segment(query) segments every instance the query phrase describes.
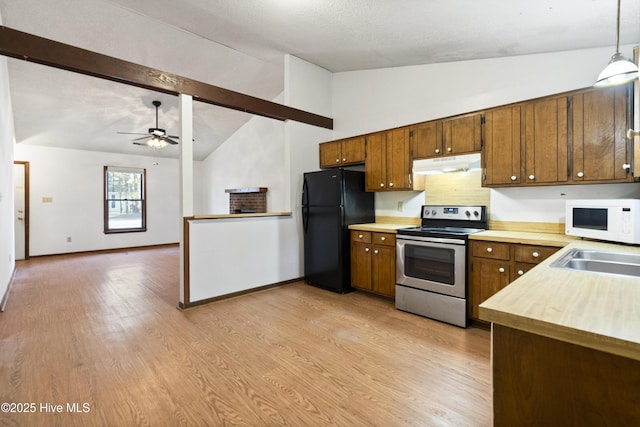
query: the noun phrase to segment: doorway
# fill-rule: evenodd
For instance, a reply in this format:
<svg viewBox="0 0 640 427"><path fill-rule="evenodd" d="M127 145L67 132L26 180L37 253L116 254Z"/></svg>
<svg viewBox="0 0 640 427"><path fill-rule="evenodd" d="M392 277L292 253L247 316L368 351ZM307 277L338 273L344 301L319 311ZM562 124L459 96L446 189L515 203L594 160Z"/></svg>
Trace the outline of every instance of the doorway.
<svg viewBox="0 0 640 427"><path fill-rule="evenodd" d="M14 219L15 241L15 260L23 260L29 258L29 162L23 161L14 161L13 171L14 191Z"/></svg>

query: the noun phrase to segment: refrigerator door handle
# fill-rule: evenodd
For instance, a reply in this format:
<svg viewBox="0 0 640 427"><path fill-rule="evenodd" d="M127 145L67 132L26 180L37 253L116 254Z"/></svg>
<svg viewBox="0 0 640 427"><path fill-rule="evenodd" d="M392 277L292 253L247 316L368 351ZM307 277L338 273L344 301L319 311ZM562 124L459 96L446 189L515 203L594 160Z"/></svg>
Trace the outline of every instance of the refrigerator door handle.
<svg viewBox="0 0 640 427"><path fill-rule="evenodd" d="M304 206L308 205L308 186L306 178L305 178L303 182L302 195L302 201L301 199L302 206Z"/></svg>
<svg viewBox="0 0 640 427"><path fill-rule="evenodd" d="M308 226L308 222L309 208L305 206L303 206L302 209L302 214L303 230L306 234Z"/></svg>

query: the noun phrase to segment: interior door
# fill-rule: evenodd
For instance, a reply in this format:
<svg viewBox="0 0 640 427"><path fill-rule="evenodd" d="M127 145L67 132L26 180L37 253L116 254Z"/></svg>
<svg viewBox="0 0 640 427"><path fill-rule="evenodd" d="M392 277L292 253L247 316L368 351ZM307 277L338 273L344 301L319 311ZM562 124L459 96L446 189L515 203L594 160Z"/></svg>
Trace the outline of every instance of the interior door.
<svg viewBox="0 0 640 427"><path fill-rule="evenodd" d="M23 260L28 258L28 167L28 162L14 162L13 172L14 190L14 220L15 242L15 260Z"/></svg>

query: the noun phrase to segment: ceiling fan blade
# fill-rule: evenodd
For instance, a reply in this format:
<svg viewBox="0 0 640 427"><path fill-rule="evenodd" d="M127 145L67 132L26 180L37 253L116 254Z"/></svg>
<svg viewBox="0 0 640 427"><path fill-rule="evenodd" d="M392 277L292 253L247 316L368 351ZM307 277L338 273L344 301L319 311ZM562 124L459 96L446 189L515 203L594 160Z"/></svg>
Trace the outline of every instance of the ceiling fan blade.
<svg viewBox="0 0 640 427"><path fill-rule="evenodd" d="M162 137L160 138L168 142L169 144L176 145L178 144L178 142L174 140L167 136Z"/></svg>
<svg viewBox="0 0 640 427"><path fill-rule="evenodd" d="M152 136L147 134L145 134L145 136L138 138L133 139L133 141L139 141L152 138Z"/></svg>
<svg viewBox="0 0 640 427"><path fill-rule="evenodd" d="M123 132L117 132L117 134L134 135L149 135L146 133L139 133Z"/></svg>
<svg viewBox="0 0 640 427"><path fill-rule="evenodd" d="M133 144L136 145L145 146L148 145L144 142L135 142L134 140Z"/></svg>
<svg viewBox="0 0 640 427"><path fill-rule="evenodd" d="M174 139L179 139L179 136L175 135L165 135L168 137Z"/></svg>

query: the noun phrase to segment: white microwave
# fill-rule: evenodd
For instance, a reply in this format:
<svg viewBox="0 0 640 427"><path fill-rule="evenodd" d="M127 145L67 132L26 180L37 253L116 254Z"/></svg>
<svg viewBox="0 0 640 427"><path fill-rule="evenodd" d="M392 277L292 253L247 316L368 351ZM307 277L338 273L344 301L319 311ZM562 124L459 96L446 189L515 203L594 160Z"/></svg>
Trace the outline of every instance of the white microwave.
<svg viewBox="0 0 640 427"><path fill-rule="evenodd" d="M633 244L640 244L640 199L595 199L591 200L566 200L566 212L565 233L570 236L583 237L601 240Z"/></svg>

